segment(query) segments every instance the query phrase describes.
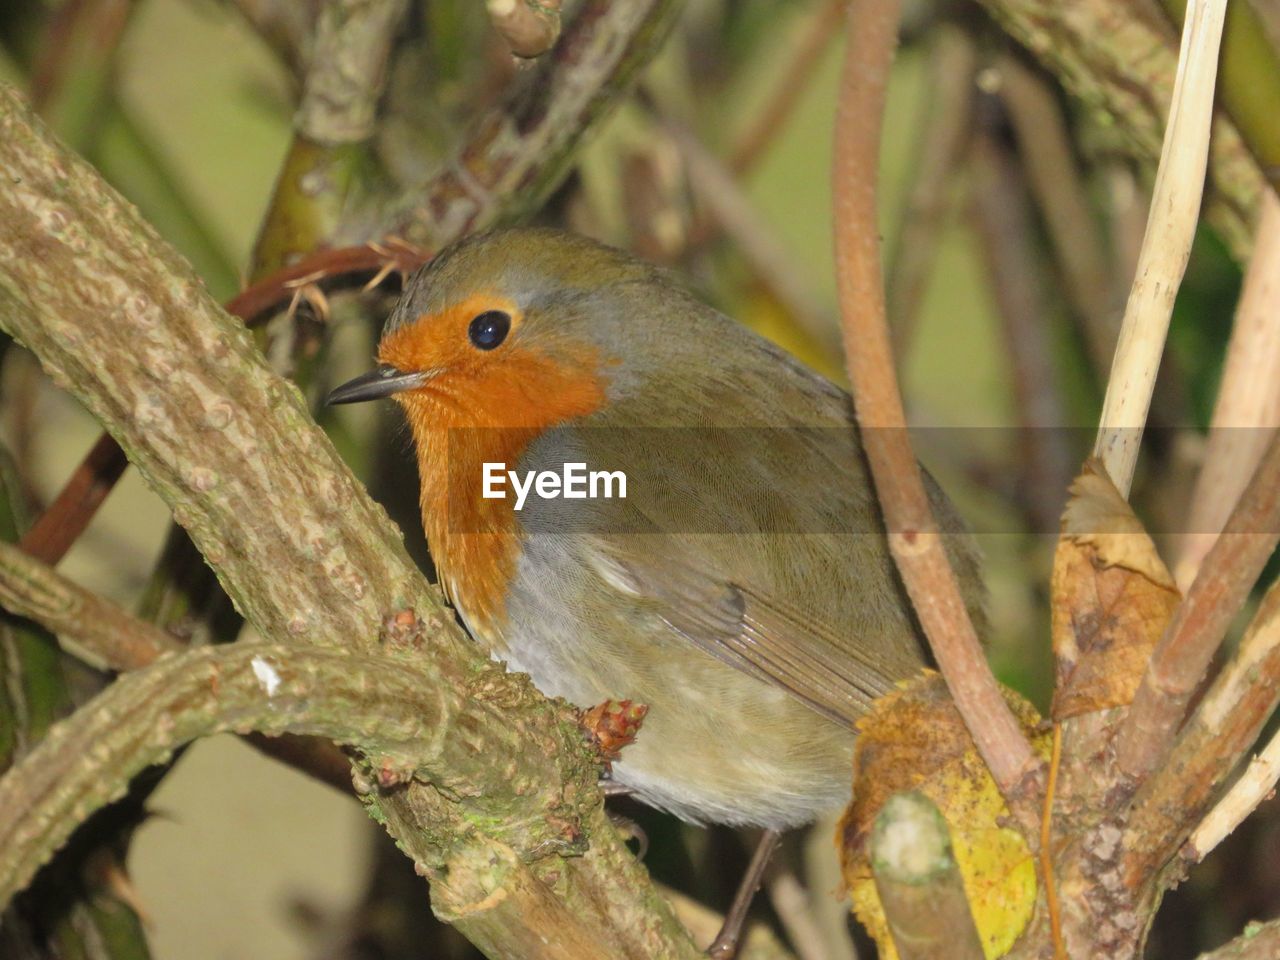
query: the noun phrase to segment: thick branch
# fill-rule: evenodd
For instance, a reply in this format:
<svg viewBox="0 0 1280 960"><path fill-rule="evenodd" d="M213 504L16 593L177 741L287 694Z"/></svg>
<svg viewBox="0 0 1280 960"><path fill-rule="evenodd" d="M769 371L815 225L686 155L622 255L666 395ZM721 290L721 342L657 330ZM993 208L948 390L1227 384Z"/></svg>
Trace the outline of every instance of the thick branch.
<svg viewBox="0 0 1280 960"><path fill-rule="evenodd" d="M898 4L856 0L850 7L847 47L837 117L834 177L837 271L846 358L864 444L888 530L890 546L928 640L965 722L1011 809L1033 824L1036 814L1027 801L1032 776L1040 766L1003 697L988 666L943 547L907 433L886 323L875 188L886 82L896 42Z"/></svg>
<svg viewBox="0 0 1280 960"><path fill-rule="evenodd" d="M377 774L388 770L402 781L418 774L444 789L476 787L453 772L475 767L469 730L502 721L500 708L467 696L441 680L429 662L407 650L370 654L306 649L292 645L238 644L195 650L162 659L149 668L126 675L68 719L54 726L35 748L0 779L0 906L6 903L89 814L122 794L131 777L193 739L224 731L311 734L359 747ZM502 771L492 772L490 786L501 791ZM510 737L507 750L521 749L516 737Z"/></svg>
<svg viewBox="0 0 1280 960"><path fill-rule="evenodd" d="M63 650L99 669L118 671L137 670L147 666L164 654L188 649L168 632L130 614L96 594L82 588L18 548L0 542L0 607L33 621L55 635ZM292 736L268 737L251 734L245 738L253 747L344 793L350 794L350 764L347 758L327 741Z"/></svg>
<svg viewBox="0 0 1280 960"><path fill-rule="evenodd" d="M876 817L871 839L870 857L876 886L899 956L905 960L981 960L984 954L952 848L947 824L935 804L921 793L909 792L892 795Z"/></svg>
<svg viewBox="0 0 1280 960"><path fill-rule="evenodd" d="M217 308L184 262L83 163L52 143L11 90L0 90L0 169L7 171L0 197L0 323L35 352L54 379L81 400L120 441L151 486L169 503L246 617L264 637L301 645L370 648L386 614L409 607L417 611L425 639L422 654L442 684L504 709L459 734L471 766L453 772L450 800L434 788L413 785L379 800L378 812L402 846L429 873L438 873L475 843L503 842L543 874L558 873L557 893L592 931L600 952L626 956L694 956L687 936L617 837L605 828L590 784L595 775L572 719L522 682L495 669L461 633L405 553L397 530L367 495L310 418L299 392L270 371L242 326ZM581 858L561 860L547 834L586 828L592 848ZM459 924L494 956L510 956L482 929ZM526 924L520 936L532 939L550 934Z"/></svg>
<svg viewBox="0 0 1280 960"><path fill-rule="evenodd" d="M374 133L375 111L383 90L392 41L406 10L406 0L328 0L321 7L317 22L313 51L295 124L298 133L312 141L324 144L356 143L367 139Z"/></svg>

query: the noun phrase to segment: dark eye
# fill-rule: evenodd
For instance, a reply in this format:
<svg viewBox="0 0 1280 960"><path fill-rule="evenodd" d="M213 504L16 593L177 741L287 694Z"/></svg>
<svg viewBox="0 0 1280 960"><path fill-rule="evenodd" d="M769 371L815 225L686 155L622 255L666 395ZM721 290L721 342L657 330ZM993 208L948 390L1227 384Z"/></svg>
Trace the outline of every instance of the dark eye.
<svg viewBox="0 0 1280 960"><path fill-rule="evenodd" d="M476 316L469 325L468 336L474 346L482 350L491 350L499 346L505 339L510 329L511 319L510 314L497 310L490 310Z"/></svg>

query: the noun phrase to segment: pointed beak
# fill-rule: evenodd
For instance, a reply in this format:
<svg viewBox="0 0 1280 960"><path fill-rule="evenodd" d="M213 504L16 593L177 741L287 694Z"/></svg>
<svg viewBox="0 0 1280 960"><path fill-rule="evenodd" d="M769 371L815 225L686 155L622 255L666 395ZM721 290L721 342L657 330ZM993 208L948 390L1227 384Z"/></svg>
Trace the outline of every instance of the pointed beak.
<svg viewBox="0 0 1280 960"><path fill-rule="evenodd" d="M348 404L386 398L399 392L415 388L431 379L432 373L428 371L403 372L389 365L381 365L372 371L354 378L332 390L326 398L326 405Z"/></svg>

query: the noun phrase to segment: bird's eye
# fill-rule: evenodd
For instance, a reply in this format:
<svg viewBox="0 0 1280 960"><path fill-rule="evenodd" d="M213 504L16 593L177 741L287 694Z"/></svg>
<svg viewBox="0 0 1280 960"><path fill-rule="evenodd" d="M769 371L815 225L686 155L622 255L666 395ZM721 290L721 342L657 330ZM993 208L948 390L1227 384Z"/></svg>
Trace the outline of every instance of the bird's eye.
<svg viewBox="0 0 1280 960"><path fill-rule="evenodd" d="M469 325L468 336L472 344L479 349L488 351L497 348L505 339L511 327L511 317L508 313L498 310L490 310L477 315Z"/></svg>

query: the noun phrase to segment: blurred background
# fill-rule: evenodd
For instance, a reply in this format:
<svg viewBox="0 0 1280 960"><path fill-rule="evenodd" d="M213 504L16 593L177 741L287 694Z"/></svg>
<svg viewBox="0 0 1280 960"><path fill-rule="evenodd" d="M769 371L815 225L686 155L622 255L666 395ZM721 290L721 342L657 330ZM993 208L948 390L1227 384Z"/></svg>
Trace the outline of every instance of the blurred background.
<svg viewBox="0 0 1280 960"><path fill-rule="evenodd" d="M1145 218L1149 172L1133 164L1105 125L1079 108L971 3L909 3L889 100L881 176L882 228L904 390L922 457L981 537L990 597L990 652L1000 678L1046 709L1051 686L1046 595L1057 517L1087 446ZM839 4L818 0L691 0L634 94L590 136L568 176L537 215L672 265L705 297L840 381L837 329L828 166L843 22ZM306 53L283 23L314 21L316 4L187 0L6 0L0 7L0 78L31 92L48 121L190 259L220 300L296 253L261 231L265 214L283 209L276 186L283 164L297 158L294 121ZM151 955L161 960L468 956L465 945L430 927L425 892L356 803L225 736L194 744L152 793L114 888L144 914ZM396 37L384 98L390 119L366 148L383 177L402 182L430 174L481 111L526 73L473 0L413 2ZM1203 228L1181 294L1154 411L1134 503L1154 529L1174 530L1194 478L1241 275L1220 235ZM1188 958L1280 907L1280 844L1270 804L1181 888L1162 912L1151 955ZM29 355L6 343L0 373L0 437L15 461L28 506L37 510L56 494L99 434L93 419L47 383ZM157 558L174 555L166 507L128 472L59 568L81 584L160 618ZM298 354L312 397L366 366L395 288L395 277L372 292L349 283L302 298L272 321L299 322L318 346ZM424 563L412 465L395 411L347 408L319 415L400 524ZM654 875L723 910L746 858L741 839L727 831L700 831L624 804L649 833ZM793 838L782 872L807 884L821 924L842 926L827 824L810 839ZM1062 233L1031 163L1065 164L1059 188L1084 218ZM165 622L197 639L224 639L194 601ZM790 886L775 882L759 913L776 924ZM1037 149L1058 137L1063 148L1047 161Z"/></svg>

